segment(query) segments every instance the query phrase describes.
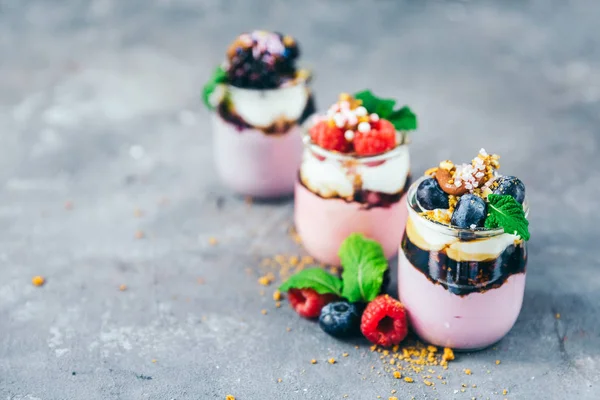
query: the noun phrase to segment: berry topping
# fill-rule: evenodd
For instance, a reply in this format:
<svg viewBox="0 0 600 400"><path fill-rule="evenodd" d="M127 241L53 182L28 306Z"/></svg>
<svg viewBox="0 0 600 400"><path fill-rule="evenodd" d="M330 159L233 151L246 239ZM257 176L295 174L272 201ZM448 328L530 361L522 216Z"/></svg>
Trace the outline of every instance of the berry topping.
<svg viewBox="0 0 600 400"><path fill-rule="evenodd" d="M388 347L399 344L407 335L408 331L406 312L402 304L388 295L380 295L368 304L362 315L361 324L361 330L364 336L371 342L381 346Z"/></svg>
<svg viewBox="0 0 600 400"><path fill-rule="evenodd" d="M428 178L419 184L416 195L417 200L423 209L429 210L438 209L449 209L449 195L442 190L435 178Z"/></svg>
<svg viewBox="0 0 600 400"><path fill-rule="evenodd" d="M362 122L358 127L354 141L355 152L360 155L375 155L392 149L397 146L396 137L396 131L394 127L389 121L382 119L369 123L364 123L370 127L370 130L366 130L367 128L361 129Z"/></svg>
<svg viewBox="0 0 600 400"><path fill-rule="evenodd" d="M297 42L291 37L276 33L264 31L255 31L240 35L229 47L227 53L229 66L228 71L228 80L231 85L244 88L265 89L271 89L279 87L286 81L294 79L296 72L295 62L299 55Z"/></svg>
<svg viewBox="0 0 600 400"><path fill-rule="evenodd" d="M513 197L518 202L522 204L525 198L525 186L522 181L517 178L513 176L503 176L496 179L492 185L493 191L494 194L505 195L509 195Z"/></svg>
<svg viewBox="0 0 600 400"><path fill-rule="evenodd" d="M313 289L304 288L304 289L291 288L288 292L288 300L293 309L301 316L307 318L315 318L319 316L323 307L327 304L337 299L337 296L332 294L319 294Z"/></svg>
<svg viewBox="0 0 600 400"><path fill-rule="evenodd" d="M340 152L347 152L351 147L351 142L347 141L348 131L344 132L344 130L335 126L333 126L327 121L320 121L311 128L310 131L311 138L314 143L325 149Z"/></svg>
<svg viewBox="0 0 600 400"><path fill-rule="evenodd" d="M343 301L339 302L331 303L323 307L319 319L319 324L322 330L332 336L340 338L355 336L360 330L360 309L354 304Z"/></svg>
<svg viewBox="0 0 600 400"><path fill-rule="evenodd" d="M461 228L468 228L483 227L487 214L487 204L482 198L472 194L466 194L460 197L451 218L451 224Z"/></svg>

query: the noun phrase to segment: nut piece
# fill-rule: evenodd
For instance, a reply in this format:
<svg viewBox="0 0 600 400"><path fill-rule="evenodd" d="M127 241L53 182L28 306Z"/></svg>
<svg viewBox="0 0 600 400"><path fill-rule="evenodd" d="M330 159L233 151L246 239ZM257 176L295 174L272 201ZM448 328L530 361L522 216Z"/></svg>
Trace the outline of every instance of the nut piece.
<svg viewBox="0 0 600 400"><path fill-rule="evenodd" d="M435 172L435 177L442 190L446 193L451 195L460 196L466 193L469 190L463 185L458 187L453 184L453 179L452 175L450 171L444 168L440 168Z"/></svg>

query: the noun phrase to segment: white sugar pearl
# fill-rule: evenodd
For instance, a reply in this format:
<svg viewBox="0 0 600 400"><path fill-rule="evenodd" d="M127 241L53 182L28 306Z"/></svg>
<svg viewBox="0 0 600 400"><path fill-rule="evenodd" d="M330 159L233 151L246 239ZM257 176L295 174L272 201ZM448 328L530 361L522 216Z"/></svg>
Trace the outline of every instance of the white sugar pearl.
<svg viewBox="0 0 600 400"><path fill-rule="evenodd" d="M370 120L374 122L378 121L379 119L379 115L374 113L372 114L370 114Z"/></svg>
<svg viewBox="0 0 600 400"><path fill-rule="evenodd" d="M361 106L359 106L354 110L354 114L359 117L365 116L367 115L367 111L365 107Z"/></svg>
<svg viewBox="0 0 600 400"><path fill-rule="evenodd" d="M370 131L371 129L370 124L367 122L361 122L358 126L358 131L363 132L361 133L366 133Z"/></svg>
<svg viewBox="0 0 600 400"><path fill-rule="evenodd" d="M354 131L352 130L347 130L346 132L345 130L344 136L347 141L352 141L354 138Z"/></svg>
<svg viewBox="0 0 600 400"><path fill-rule="evenodd" d="M341 114L340 113L336 113L333 117L333 119L337 127L342 128L344 127L346 122L346 118Z"/></svg>

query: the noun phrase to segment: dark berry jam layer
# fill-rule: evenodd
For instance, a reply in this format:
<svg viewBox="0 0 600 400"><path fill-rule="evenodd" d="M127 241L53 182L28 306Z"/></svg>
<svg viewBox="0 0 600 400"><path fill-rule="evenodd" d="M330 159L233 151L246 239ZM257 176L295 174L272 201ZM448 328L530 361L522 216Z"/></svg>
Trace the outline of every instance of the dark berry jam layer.
<svg viewBox="0 0 600 400"><path fill-rule="evenodd" d="M312 93L308 99L307 103L303 112L297 121L287 121L285 120L277 121L271 125L265 128L260 128L254 127L249 124L235 112L228 101L222 101L217 108L217 112L220 117L227 122L235 126L237 130L241 132L246 129L258 129L268 135L275 135L287 133L294 125L302 125L310 116L316 112L315 102Z"/></svg>
<svg viewBox="0 0 600 400"><path fill-rule="evenodd" d="M445 248L439 251L423 250L411 241L405 231L401 246L404 254L410 264L426 276L432 283L441 285L450 292L456 295L463 296L473 293L482 293L502 286L511 275L520 273L524 273L526 269L527 253L523 243L509 246L496 258L483 261L456 261L447 256Z"/></svg>
<svg viewBox="0 0 600 400"><path fill-rule="evenodd" d="M327 200L335 200L333 199L343 200L348 203L355 202L361 204L361 208L366 210L379 207L388 208L400 201L402 196L410 186L412 179L410 174L407 176L405 185L401 191L397 193L391 194L381 192L366 190L355 190L353 197L350 199L338 196L324 197L317 193L316 193L304 184L299 173L298 178L301 185L317 196Z"/></svg>

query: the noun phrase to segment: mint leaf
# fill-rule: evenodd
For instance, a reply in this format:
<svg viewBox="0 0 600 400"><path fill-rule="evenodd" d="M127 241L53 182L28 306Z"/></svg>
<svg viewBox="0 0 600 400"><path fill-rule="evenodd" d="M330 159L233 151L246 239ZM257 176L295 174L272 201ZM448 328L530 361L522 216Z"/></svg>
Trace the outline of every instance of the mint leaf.
<svg viewBox="0 0 600 400"><path fill-rule="evenodd" d="M208 109L212 110L214 107L210 102L210 97L219 84L226 83L227 79L227 72L220 66L216 68L208 82L204 85L202 94L202 98L204 103Z"/></svg>
<svg viewBox="0 0 600 400"><path fill-rule="evenodd" d="M400 109L395 111L387 118L394 126L398 131L417 130L417 120L416 116L409 107L405 106Z"/></svg>
<svg viewBox="0 0 600 400"><path fill-rule="evenodd" d="M387 258L385 258L382 246L376 241L366 238L361 234L354 233L347 237L339 248L339 255L343 269L342 275L343 285L342 296L350 302L354 302L361 301L368 302L372 300L379 294L383 280L383 274L388 268Z"/></svg>
<svg viewBox="0 0 600 400"><path fill-rule="evenodd" d="M286 291L293 288L300 289L309 288L314 290L320 294L327 294L332 293L341 296L342 288L342 281L337 277L327 272L320 268L310 268L308 269L302 270L291 276L280 286L279 290Z"/></svg>
<svg viewBox="0 0 600 400"><path fill-rule="evenodd" d="M409 107L405 106L395 110L396 101L392 99L386 99L377 97L369 90L365 90L354 94L354 98L362 101L362 105L367 109L368 113L375 113L379 115L379 117L387 120L391 122L397 130L402 131L415 130L417 127L417 119L415 114L411 111Z"/></svg>
<svg viewBox="0 0 600 400"><path fill-rule="evenodd" d="M495 228L502 227L505 233L513 234L517 234L525 241L529 240L530 236L528 229L529 222L527 220L522 205L515 200L512 196L508 195L489 194L487 197L488 201L488 215L485 221L485 228Z"/></svg>

